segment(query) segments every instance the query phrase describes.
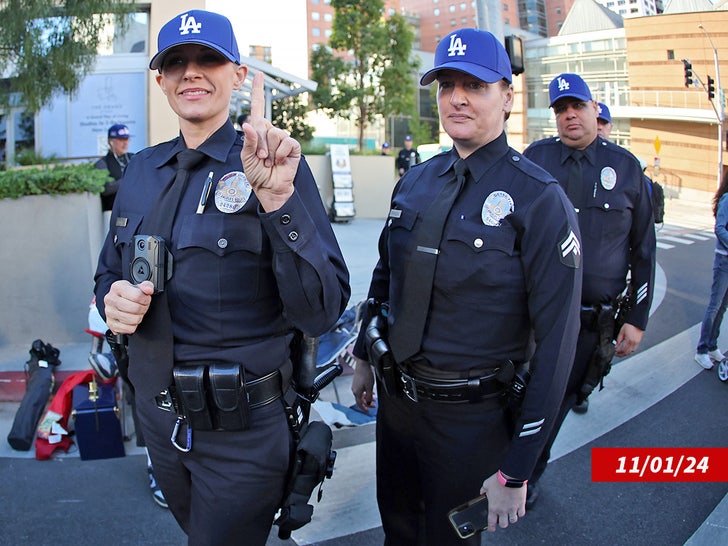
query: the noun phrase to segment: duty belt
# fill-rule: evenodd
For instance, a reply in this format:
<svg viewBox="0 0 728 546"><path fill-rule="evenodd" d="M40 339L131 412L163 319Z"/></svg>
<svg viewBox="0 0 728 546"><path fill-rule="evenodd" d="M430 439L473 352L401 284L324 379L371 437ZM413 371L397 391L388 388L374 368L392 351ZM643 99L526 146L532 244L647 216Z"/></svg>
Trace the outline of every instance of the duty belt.
<svg viewBox="0 0 728 546"><path fill-rule="evenodd" d="M489 397L498 395L503 392L507 385L498 379L500 375L497 370L492 373L478 377L449 379L441 378L426 378L408 373L403 366L399 365L397 367L402 393L414 403L424 399L448 403L474 403Z"/></svg>

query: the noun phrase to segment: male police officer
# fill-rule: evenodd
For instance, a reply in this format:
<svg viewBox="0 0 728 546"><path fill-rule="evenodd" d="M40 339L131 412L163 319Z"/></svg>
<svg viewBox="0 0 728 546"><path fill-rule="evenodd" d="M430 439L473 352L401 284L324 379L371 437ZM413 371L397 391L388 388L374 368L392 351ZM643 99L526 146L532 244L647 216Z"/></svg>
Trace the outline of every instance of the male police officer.
<svg viewBox="0 0 728 546"><path fill-rule="evenodd" d="M597 109L598 113L597 122L597 131L598 135L606 140L609 140L613 125L611 115L608 106L601 102L597 102Z"/></svg>
<svg viewBox="0 0 728 546"><path fill-rule="evenodd" d="M613 356L627 356L637 349L646 327L653 294L656 244L651 201L638 160L631 153L597 135L598 108L586 83L578 75L566 73L554 78L549 85L550 105L554 110L559 137L534 142L523 154L553 174L565 190L577 213L583 241L584 267L580 334L573 368L557 424L529 482L529 505L534 504L539 492L538 481L548 462L551 446L569 409L577 403L583 402L608 368ZM630 290L631 308L626 310L625 324L616 332L614 319L618 296L625 290L627 271L631 272Z"/></svg>
<svg viewBox="0 0 728 546"><path fill-rule="evenodd" d="M380 258L374 270L369 296L388 305L389 344L396 364L391 366L387 355L376 363L379 407L377 418L377 496L387 544L414 545L480 544L479 535L462 542L449 526L447 512L479 494L488 493L488 530L514 523L525 514L525 483L541 451L559 407L568 376L577 335L581 273L577 219L563 191L550 175L508 146L504 126L513 105L511 64L503 45L489 32L466 28L446 35L436 49L435 66L420 79L423 86L438 81L438 109L441 123L454 142L454 148L410 169L399 181L392 196L391 209L379 243ZM370 314L354 349L358 360L351 388L359 407L365 410L373 404L373 369L363 359L376 360L384 341L372 333L382 321ZM528 360L532 375L518 419L508 420L501 405L517 373L522 373Z"/></svg>
<svg viewBox="0 0 728 546"><path fill-rule="evenodd" d="M313 337L326 331L337 321L349 297L348 274L315 183L297 142L263 118L265 108L262 72L253 79L250 122L243 125L244 134L236 132L228 116L232 91L241 87L246 77L231 24L224 16L194 9L175 17L160 29L157 52L149 67L159 71L156 80L180 122L180 137L142 151L133 157L114 206L110 231L102 250L96 277L96 301L112 332L129 335L129 378L136 391L137 407L156 475L172 512L193 545L264 545L283 496L293 441L281 397L291 378L290 345L296 328ZM155 284L140 277L155 263L163 264Z"/></svg>
<svg viewBox="0 0 728 546"><path fill-rule="evenodd" d="M407 135L404 140L404 147L399 152L396 161L396 165L399 175L401 176L413 166L421 162L420 156L417 150L413 148L413 141L412 136Z"/></svg>

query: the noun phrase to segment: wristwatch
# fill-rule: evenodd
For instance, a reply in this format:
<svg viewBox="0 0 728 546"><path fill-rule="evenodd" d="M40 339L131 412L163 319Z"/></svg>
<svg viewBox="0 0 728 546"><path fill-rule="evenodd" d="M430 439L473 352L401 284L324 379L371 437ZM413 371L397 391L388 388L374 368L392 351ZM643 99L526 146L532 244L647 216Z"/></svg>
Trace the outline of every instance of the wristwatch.
<svg viewBox="0 0 728 546"><path fill-rule="evenodd" d="M527 480L519 480L507 478L499 469L497 472L497 478L500 484L506 487L511 488L520 488L524 486L527 482Z"/></svg>

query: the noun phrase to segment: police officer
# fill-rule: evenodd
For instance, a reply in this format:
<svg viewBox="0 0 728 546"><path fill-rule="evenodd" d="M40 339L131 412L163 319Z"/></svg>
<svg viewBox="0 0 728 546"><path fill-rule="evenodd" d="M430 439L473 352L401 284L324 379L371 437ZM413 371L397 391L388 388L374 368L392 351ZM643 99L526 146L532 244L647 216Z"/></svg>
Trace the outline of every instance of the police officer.
<svg viewBox="0 0 728 546"><path fill-rule="evenodd" d="M555 113L558 136L534 142L525 150L524 155L550 172L565 189L577 212L583 240L584 264L582 299L582 321L574 364L558 422L529 482L529 506L536 502L540 489L538 481L548 462L551 446L568 411L577 403L582 403L582 414L588 407L586 397L594 385L589 366L600 365L607 366L613 354L626 357L638 348L647 324L649 310L653 295L656 243L650 196L638 160L629 152L597 135L598 108L585 81L576 74L567 73L555 77L549 84L550 105ZM616 335L616 346L612 345L614 322L609 323L609 314L613 319L617 297L625 290L628 271L632 273L629 288L632 302L623 325ZM592 379L591 387L583 388L587 379Z"/></svg>
<svg viewBox="0 0 728 546"><path fill-rule="evenodd" d="M108 128L107 135L109 149L106 155L98 160L94 165L97 169L107 169L113 180L106 183L104 190L101 195L102 207L102 211L109 211L112 209L115 197L119 187L119 181L123 176L126 168L130 159L134 154L129 152L130 134L129 128L125 125L121 124L115 124Z"/></svg>
<svg viewBox="0 0 728 546"><path fill-rule="evenodd" d="M409 170L395 186L388 218L379 241L380 258L373 273L369 297L388 305L388 323L394 380L387 383L387 359L379 359L377 367L377 497L387 544L480 544L478 535L463 542L449 525L447 511L485 492L488 498L488 530L509 526L525 514L526 481L543 446L556 415L567 380L578 328L578 299L581 281L580 246L576 216L563 191L551 176L508 146L504 126L513 105L511 64L503 46L490 32L463 28L444 37L436 49L435 66L420 79L423 86L437 80L440 121L455 147ZM373 404L374 372L364 359L377 360L376 344L365 332L377 324L377 315L358 338L354 354L358 359L351 388L358 406L365 411ZM524 377L525 363L529 362L531 377L519 417L509 421L501 404L517 373ZM461 176L465 182L448 212L442 235L427 243L429 225ZM434 278L424 287L417 272L434 266ZM377 310L374 305L363 319L365 325Z"/></svg>
<svg viewBox="0 0 728 546"><path fill-rule="evenodd" d="M253 79L250 120L238 134L228 116L232 91L241 87L246 77L231 24L224 16L192 9L164 24L158 36L158 51L149 64L180 123L179 137L137 153L131 160L114 206L110 230L99 260L95 289L101 314L114 334L129 334L129 377L136 390L137 408L157 477L172 512L192 544L265 544L276 511L281 502L293 443L282 400L292 374L288 350L296 328L314 337L328 330L342 313L349 296L348 273L310 171L295 140L263 118L265 108L262 72ZM163 242L173 258L166 263L173 273L159 294L148 280L133 285L139 270L130 271L134 237L150 226L159 225L172 210L171 239ZM190 425L213 417L211 406L231 408L234 425L220 419L213 427ZM188 156L197 156L198 164L187 165L187 187L179 170ZM160 205L179 189L178 205ZM214 387L213 376L232 387L227 391ZM170 386L189 385L189 378L200 380L188 391Z"/></svg>
<svg viewBox="0 0 728 546"><path fill-rule="evenodd" d="M417 150L413 148L413 141L412 136L407 135L404 140L404 147L399 152L396 161L396 166L398 170L399 176L401 176L413 166L421 162L420 156Z"/></svg>
<svg viewBox="0 0 728 546"><path fill-rule="evenodd" d="M381 147L381 151L380 155L384 156L388 156L390 151L390 144L386 141L382 143Z"/></svg>
<svg viewBox="0 0 728 546"><path fill-rule="evenodd" d="M598 114L597 121L597 131L598 135L606 140L609 140L613 125L611 115L608 106L601 102L597 102L597 109Z"/></svg>

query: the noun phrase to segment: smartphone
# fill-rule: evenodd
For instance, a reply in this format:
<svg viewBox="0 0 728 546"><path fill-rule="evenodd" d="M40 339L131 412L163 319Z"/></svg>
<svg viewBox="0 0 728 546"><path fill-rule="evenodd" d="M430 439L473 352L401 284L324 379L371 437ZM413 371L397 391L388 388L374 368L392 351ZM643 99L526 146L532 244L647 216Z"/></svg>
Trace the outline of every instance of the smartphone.
<svg viewBox="0 0 728 546"><path fill-rule="evenodd" d="M458 535L462 539L466 539L486 529L488 524L488 503L486 495L482 495L469 501L466 503L451 510L448 514L449 521Z"/></svg>

